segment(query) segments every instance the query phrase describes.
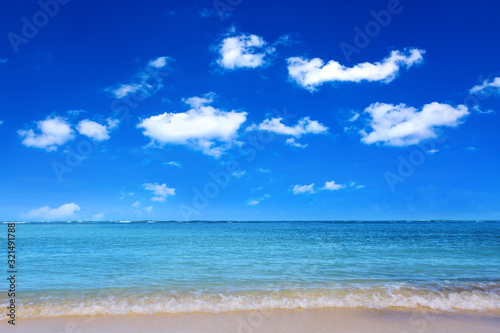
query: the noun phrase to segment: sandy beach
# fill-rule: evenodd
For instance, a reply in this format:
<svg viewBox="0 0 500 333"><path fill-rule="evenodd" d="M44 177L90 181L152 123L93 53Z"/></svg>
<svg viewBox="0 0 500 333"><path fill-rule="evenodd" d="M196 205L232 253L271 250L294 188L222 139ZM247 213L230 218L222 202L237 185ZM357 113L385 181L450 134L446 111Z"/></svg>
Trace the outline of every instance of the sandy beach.
<svg viewBox="0 0 500 333"><path fill-rule="evenodd" d="M206 332L261 333L282 332L293 333L312 332L316 333L329 332L418 333L427 332L451 333L472 332L477 333L498 332L500 328L500 312L443 312L423 310L382 310L360 309L318 309L316 310L280 310L259 312L255 311L217 313L161 314L133 316L96 316L58 317L34 319L18 319L15 328L2 321L3 332L6 326L8 332L53 333L116 332L173 332Z"/></svg>

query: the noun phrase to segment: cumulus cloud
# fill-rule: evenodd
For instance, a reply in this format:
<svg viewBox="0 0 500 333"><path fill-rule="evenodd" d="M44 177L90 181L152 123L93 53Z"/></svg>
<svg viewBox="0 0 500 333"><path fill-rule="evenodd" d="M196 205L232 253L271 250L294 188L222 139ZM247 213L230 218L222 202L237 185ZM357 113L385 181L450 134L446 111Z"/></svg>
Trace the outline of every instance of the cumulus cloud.
<svg viewBox="0 0 500 333"><path fill-rule="evenodd" d="M135 201L131 206L135 208L141 207L140 206L140 202L139 201Z"/></svg>
<svg viewBox="0 0 500 333"><path fill-rule="evenodd" d="M312 120L308 117L301 118L295 126L288 126L283 123L283 118L279 117L280 118L265 119L262 123L258 124L254 124L247 128L247 131L256 130L261 130L283 135L289 135L297 138L303 135L308 134L322 134L327 132L328 128L322 124L317 121Z"/></svg>
<svg viewBox="0 0 500 333"><path fill-rule="evenodd" d="M345 188L345 185L340 184L336 184L335 181L326 181L324 187L320 188L323 190L328 190L332 191L341 189Z"/></svg>
<svg viewBox="0 0 500 333"><path fill-rule="evenodd" d="M305 148L309 145L307 144L301 144L295 141L295 138L288 138L285 143L288 145L298 148Z"/></svg>
<svg viewBox="0 0 500 333"><path fill-rule="evenodd" d="M438 137L435 131L437 127L453 127L458 126L469 112L465 105L458 105L456 108L450 105L434 102L423 106L422 110L402 104L396 105L381 103L375 103L366 108L365 112L371 117L369 125L371 129L367 133L365 129L359 132L362 136L362 140L365 144L382 143L391 146L405 146L417 144L426 139Z"/></svg>
<svg viewBox="0 0 500 333"><path fill-rule="evenodd" d="M247 112L238 112L234 110L227 112L213 107L207 104L212 103L213 94L209 94L202 97L187 98L184 102L192 107L189 111L181 113L165 113L140 120L142 121L136 126L143 129L143 134L151 139L151 143L163 146L167 144L186 145L203 152L205 154L218 158L228 149L236 143L237 132L243 122L246 121Z"/></svg>
<svg viewBox="0 0 500 333"><path fill-rule="evenodd" d="M173 188L168 188L166 184L150 183L147 183L143 184L144 188L149 191L152 191L154 195L151 199L153 201L165 202L165 201L168 196L174 196L175 194L175 189Z"/></svg>
<svg viewBox="0 0 500 333"><path fill-rule="evenodd" d="M470 89L470 93L473 94L485 94L500 93L500 77L495 77L493 80L489 81L490 80L486 80L481 84L477 85Z"/></svg>
<svg viewBox="0 0 500 333"><path fill-rule="evenodd" d="M358 64L352 67L347 67L334 60L330 60L326 65L321 58L308 59L301 57L292 57L287 59L289 77L300 86L310 91L315 91L317 87L327 82L344 81L352 82L369 81L380 81L388 83L395 79L401 68L408 68L415 64L422 62L425 51L418 49L411 49L405 52L397 51L392 51L388 57L379 62L371 63L366 62Z"/></svg>
<svg viewBox="0 0 500 333"><path fill-rule="evenodd" d="M32 218L52 219L65 218L72 216L81 209L77 204L73 203L67 203L69 204L64 204L57 208L52 209L48 206L46 206L32 210L27 213L23 214L24 216Z"/></svg>
<svg viewBox="0 0 500 333"><path fill-rule="evenodd" d="M88 119L84 119L78 123L76 127L79 133L93 139L97 141L102 141L107 140L110 138L107 127L96 122L92 121Z"/></svg>
<svg viewBox="0 0 500 333"><path fill-rule="evenodd" d="M271 54L275 51L275 47L268 46L268 44L262 37L251 34L239 34L239 35L225 37L217 47L219 56L216 61L218 65L227 70L233 70L239 68L255 68L263 66L267 63L267 56ZM231 33L234 33L234 29L232 29Z"/></svg>
<svg viewBox="0 0 500 333"><path fill-rule="evenodd" d="M292 188L292 192L295 194L312 193L310 194L315 193L314 186L315 184L313 183L309 185L294 185Z"/></svg>
<svg viewBox="0 0 500 333"><path fill-rule="evenodd" d="M107 118L107 128L109 129L113 129L117 127L120 121L117 119Z"/></svg>
<svg viewBox="0 0 500 333"><path fill-rule="evenodd" d="M114 87L110 87L105 89L113 94L115 98L120 99L132 94L140 96L143 98L149 97L159 91L163 86L162 82L163 80L160 74L159 70L166 68L169 63L173 61L171 57L162 56L149 61L145 68L138 73L131 82L124 84L120 84Z"/></svg>
<svg viewBox="0 0 500 333"><path fill-rule="evenodd" d="M74 138L74 133L66 119L59 117L50 117L50 116L44 120L38 121L36 122L37 130L30 129L28 130L20 130L16 132L23 138L22 142L25 146L45 149L48 151L53 151L57 150L57 147L62 145Z"/></svg>

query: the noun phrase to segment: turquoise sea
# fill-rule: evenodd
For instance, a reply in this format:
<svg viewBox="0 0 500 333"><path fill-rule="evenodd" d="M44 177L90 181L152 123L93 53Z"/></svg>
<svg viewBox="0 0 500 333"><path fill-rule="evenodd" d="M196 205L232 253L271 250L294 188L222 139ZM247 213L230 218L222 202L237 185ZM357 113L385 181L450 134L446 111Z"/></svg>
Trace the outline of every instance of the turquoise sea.
<svg viewBox="0 0 500 333"><path fill-rule="evenodd" d="M17 298L19 318L70 315L105 314L140 314L194 312L218 312L243 310L284 309L339 307L390 308L424 308L444 310L500 311L500 222L401 221L397 222L196 222L110 221L105 222L25 222L16 224ZM5 221L0 232L5 255L5 275L7 251L7 225ZM5 296L8 288L8 281L1 277L0 292ZM7 305L6 297L1 297L2 307Z"/></svg>

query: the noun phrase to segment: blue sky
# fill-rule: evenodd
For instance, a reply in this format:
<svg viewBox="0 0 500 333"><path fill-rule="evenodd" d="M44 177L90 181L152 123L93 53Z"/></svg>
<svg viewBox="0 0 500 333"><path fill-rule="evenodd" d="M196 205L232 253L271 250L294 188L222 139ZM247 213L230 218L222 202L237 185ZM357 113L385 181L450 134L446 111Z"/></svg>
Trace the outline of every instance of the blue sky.
<svg viewBox="0 0 500 333"><path fill-rule="evenodd" d="M3 220L265 220L500 219L499 141L500 79L497 14L500 7L495 1L308 1L124 1L120 3L73 0L8 2L0 20L3 37L0 48L0 156L0 209Z"/></svg>

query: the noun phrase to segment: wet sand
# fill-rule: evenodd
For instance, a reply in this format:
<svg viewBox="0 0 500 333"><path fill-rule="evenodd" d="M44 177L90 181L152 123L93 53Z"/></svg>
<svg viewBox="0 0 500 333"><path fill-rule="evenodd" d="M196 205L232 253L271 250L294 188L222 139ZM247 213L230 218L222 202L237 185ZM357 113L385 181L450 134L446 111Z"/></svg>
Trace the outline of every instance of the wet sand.
<svg viewBox="0 0 500 333"><path fill-rule="evenodd" d="M479 313L462 311L458 312L441 312L426 310L382 310L360 309L316 309L314 310L286 310L213 313L164 314L146 315L133 315L61 317L30 319L17 318L15 328L4 320L0 321L1 332L38 332L63 333L108 332L124 333L133 332L195 332L220 333L224 332L247 333L274 333L278 332L295 333L303 332L314 333L332 332L417 333L463 333L500 332L500 312Z"/></svg>

